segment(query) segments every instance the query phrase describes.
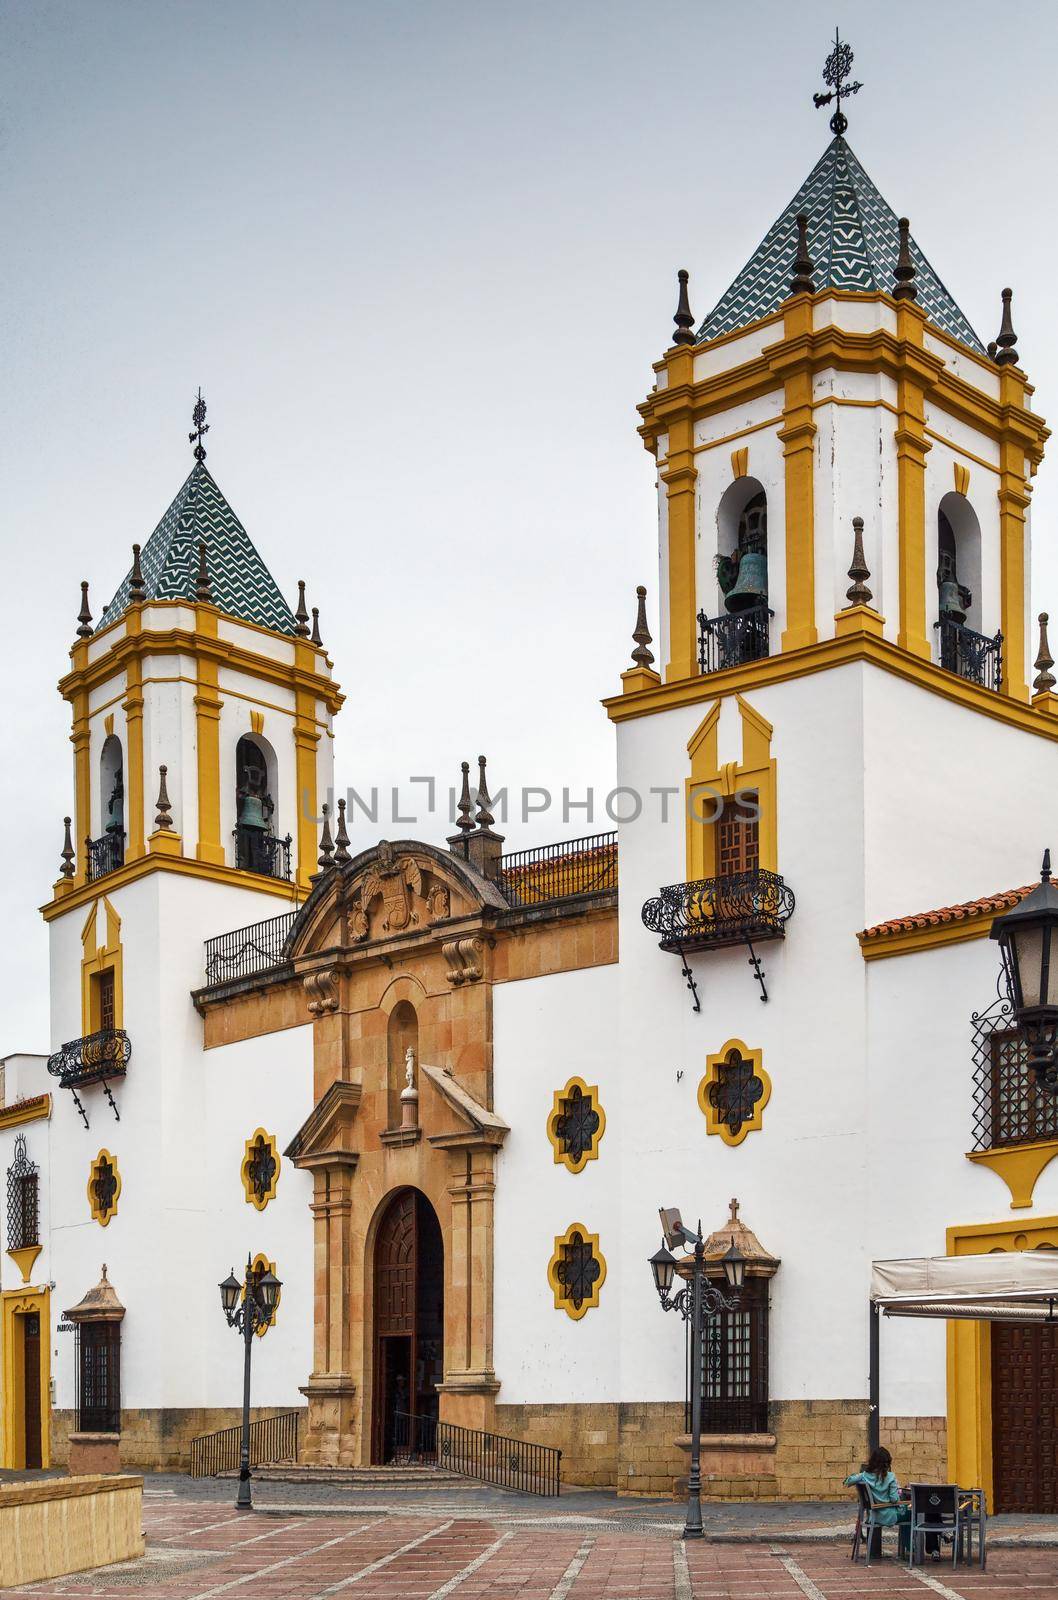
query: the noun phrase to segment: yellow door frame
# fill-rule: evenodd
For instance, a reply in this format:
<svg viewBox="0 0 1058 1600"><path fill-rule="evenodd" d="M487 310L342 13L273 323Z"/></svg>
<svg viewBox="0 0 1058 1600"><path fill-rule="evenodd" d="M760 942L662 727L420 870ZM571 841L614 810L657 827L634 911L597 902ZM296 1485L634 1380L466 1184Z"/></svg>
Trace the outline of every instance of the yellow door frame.
<svg viewBox="0 0 1058 1600"><path fill-rule="evenodd" d="M990 1505L994 1498L992 1431L991 1328L988 1322L952 1321L947 1322L947 1396L948 1470L951 1482L984 1488ZM1058 1217L1052 1216L952 1227L947 1230L947 1254L955 1256L1037 1248L1041 1245L1058 1246Z"/></svg>
<svg viewBox="0 0 1058 1600"><path fill-rule="evenodd" d="M51 1349L50 1290L46 1288L11 1290L0 1293L0 1320L2 1324L2 1345L0 1351L0 1408L2 1415L2 1466L16 1470L25 1468L25 1375L22 1369L23 1347L18 1321L21 1316L37 1312L40 1320L40 1375L41 1466L50 1467L50 1355Z"/></svg>

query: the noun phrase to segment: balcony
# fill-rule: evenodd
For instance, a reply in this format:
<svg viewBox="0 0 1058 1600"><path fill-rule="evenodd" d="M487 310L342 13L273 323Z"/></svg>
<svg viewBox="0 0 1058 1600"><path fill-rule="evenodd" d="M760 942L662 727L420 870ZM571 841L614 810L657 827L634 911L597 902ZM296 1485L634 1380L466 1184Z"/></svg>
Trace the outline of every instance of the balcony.
<svg viewBox="0 0 1058 1600"><path fill-rule="evenodd" d="M48 1073L57 1078L61 1088L69 1089L78 1111L87 1129L88 1118L77 1091L93 1084L100 1083L116 1120L121 1120L109 1086L110 1080L124 1078L131 1055L131 1041L123 1028L106 1028L63 1044L60 1050L51 1055L47 1064Z"/></svg>
<svg viewBox="0 0 1058 1600"><path fill-rule="evenodd" d="M703 611L698 613L699 637L699 666L702 674L710 674L768 657L770 651L769 622L773 614L765 603L739 611L708 619Z"/></svg>
<svg viewBox="0 0 1058 1600"><path fill-rule="evenodd" d="M1000 692L1002 677L1002 633L998 631L994 637L985 636L945 616L933 626L940 630L940 665L945 670L995 692Z"/></svg>
<svg viewBox="0 0 1058 1600"><path fill-rule="evenodd" d="M210 987L246 978L284 964L286 943L298 913L293 911L211 938L205 942L205 986Z"/></svg>
<svg viewBox="0 0 1058 1600"><path fill-rule="evenodd" d="M109 831L96 840L86 838L87 881L94 881L120 868L124 861L125 833L118 831Z"/></svg>
<svg viewBox="0 0 1058 1600"><path fill-rule="evenodd" d="M233 834L236 844L236 864L239 869L282 880L290 880L290 853L292 840L289 834L282 840L261 827L237 826Z"/></svg>
<svg viewBox="0 0 1058 1600"><path fill-rule="evenodd" d="M784 937L784 926L796 906L794 896L780 875L762 869L665 887L643 905L642 918L647 929L660 936L660 949L684 955L692 951L722 948Z"/></svg>
<svg viewBox="0 0 1058 1600"><path fill-rule="evenodd" d="M1030 1068L1028 1047L1024 1036L1018 1031L1010 999L1003 991L987 1009L972 1016L972 1131L974 1152L991 1152L1058 1140L1058 1096L1048 1092L1037 1081Z"/></svg>
<svg viewBox="0 0 1058 1600"><path fill-rule="evenodd" d="M523 907L585 894L616 890L618 879L617 831L613 831L557 844L508 854L501 857L498 886L512 907Z"/></svg>

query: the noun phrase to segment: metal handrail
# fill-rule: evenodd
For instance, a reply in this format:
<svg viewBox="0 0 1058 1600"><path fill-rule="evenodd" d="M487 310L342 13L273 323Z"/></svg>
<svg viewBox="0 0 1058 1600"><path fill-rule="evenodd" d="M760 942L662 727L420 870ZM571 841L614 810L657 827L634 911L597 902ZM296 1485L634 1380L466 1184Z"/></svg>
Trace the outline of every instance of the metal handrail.
<svg viewBox="0 0 1058 1600"><path fill-rule="evenodd" d="M296 1461L298 1456L298 1440L301 1412L292 1411L250 1422L250 1466L282 1461ZM215 1476L219 1473L238 1470L240 1462L241 1425L235 1425L191 1440L189 1473L191 1477Z"/></svg>
<svg viewBox="0 0 1058 1600"><path fill-rule="evenodd" d="M616 830L508 854L501 856L498 885L511 906L523 906L616 888L618 881L618 851Z"/></svg>
<svg viewBox="0 0 1058 1600"><path fill-rule="evenodd" d="M125 832L115 831L105 833L99 838L94 840L89 837L85 839L87 875L88 881L94 881L120 868L124 864Z"/></svg>
<svg viewBox="0 0 1058 1600"><path fill-rule="evenodd" d="M1001 631L990 638L948 617L943 617L933 626L940 631L940 664L943 669L995 692L1000 692L1002 681L1002 654L1003 636Z"/></svg>
<svg viewBox="0 0 1058 1600"><path fill-rule="evenodd" d="M395 1464L417 1464L435 1467L499 1487L550 1497L560 1494L561 1450L532 1442L472 1429L426 1417L396 1412L394 1416L392 1459Z"/></svg>
<svg viewBox="0 0 1058 1600"><path fill-rule="evenodd" d="M643 925L660 936L661 948L669 951L694 944L704 947L782 936L784 925L795 908L795 896L780 875L761 869L664 887L642 906Z"/></svg>
<svg viewBox="0 0 1058 1600"><path fill-rule="evenodd" d="M61 1087L79 1086L125 1075L131 1055L131 1043L125 1029L107 1028L65 1043L48 1058L47 1071L58 1079Z"/></svg>
<svg viewBox="0 0 1058 1600"><path fill-rule="evenodd" d="M702 674L709 674L768 657L770 650L770 620L774 613L764 603L739 611L708 618L703 610L698 613L699 637L699 667Z"/></svg>
<svg viewBox="0 0 1058 1600"><path fill-rule="evenodd" d="M205 982L207 987L253 975L281 965L285 959L286 946L297 915L296 910L205 940Z"/></svg>
<svg viewBox="0 0 1058 1600"><path fill-rule="evenodd" d="M281 838L265 830L241 825L232 830L236 849L236 864L239 869L278 879L289 880L291 873L291 834Z"/></svg>

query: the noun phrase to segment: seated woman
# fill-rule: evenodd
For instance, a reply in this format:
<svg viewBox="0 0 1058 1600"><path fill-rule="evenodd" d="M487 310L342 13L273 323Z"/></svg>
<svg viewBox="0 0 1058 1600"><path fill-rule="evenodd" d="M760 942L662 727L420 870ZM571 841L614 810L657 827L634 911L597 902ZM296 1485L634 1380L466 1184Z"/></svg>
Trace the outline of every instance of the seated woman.
<svg viewBox="0 0 1058 1600"><path fill-rule="evenodd" d="M873 1503L881 1508L877 1519L882 1526L899 1526L899 1552L906 1554L908 1535L906 1526L910 1521L910 1506L901 1499L900 1485L892 1471L892 1459L889 1451L880 1445L872 1453L860 1472L849 1476L844 1481L846 1486L861 1484L866 1487ZM926 1549L933 1559L939 1559L939 1540L937 1534L926 1534L925 1539Z"/></svg>

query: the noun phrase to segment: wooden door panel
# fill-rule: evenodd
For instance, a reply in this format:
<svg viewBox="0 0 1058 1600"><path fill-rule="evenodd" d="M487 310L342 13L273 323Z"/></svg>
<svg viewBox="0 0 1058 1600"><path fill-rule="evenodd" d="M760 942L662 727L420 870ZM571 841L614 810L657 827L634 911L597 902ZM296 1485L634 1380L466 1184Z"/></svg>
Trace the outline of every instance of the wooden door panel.
<svg viewBox="0 0 1058 1600"><path fill-rule="evenodd" d="M1021 1325L996 1323L992 1328L992 1389L994 1509L998 1512L1058 1513L1058 1327L1051 1325Z"/></svg>

